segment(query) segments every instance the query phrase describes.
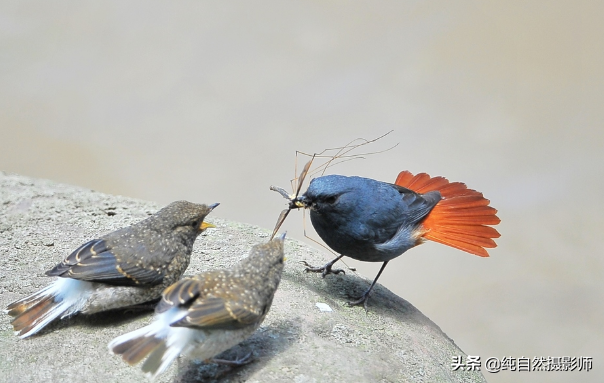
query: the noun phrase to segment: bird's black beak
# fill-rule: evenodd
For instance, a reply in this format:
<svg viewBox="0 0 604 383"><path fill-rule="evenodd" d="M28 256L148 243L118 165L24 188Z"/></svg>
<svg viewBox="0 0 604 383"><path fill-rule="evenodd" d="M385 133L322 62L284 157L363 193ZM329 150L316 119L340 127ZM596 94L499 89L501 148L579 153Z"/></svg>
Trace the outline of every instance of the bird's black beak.
<svg viewBox="0 0 604 383"><path fill-rule="evenodd" d="M198 230L201 232L205 231L208 228L216 228L216 226L210 223L208 223L204 221L201 221L203 222L199 225ZM218 203L213 203L215 204L208 205L211 211L220 204Z"/></svg>

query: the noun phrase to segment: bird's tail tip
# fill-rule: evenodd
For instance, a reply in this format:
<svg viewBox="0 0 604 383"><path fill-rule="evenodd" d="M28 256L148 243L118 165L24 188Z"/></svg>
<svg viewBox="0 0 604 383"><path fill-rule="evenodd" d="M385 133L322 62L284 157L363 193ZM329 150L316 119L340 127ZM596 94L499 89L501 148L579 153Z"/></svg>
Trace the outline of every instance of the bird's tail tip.
<svg viewBox="0 0 604 383"><path fill-rule="evenodd" d="M111 341L108 345L109 351L117 355L121 356L122 360L130 365L135 365L142 361L146 358L141 368L147 377L153 379L166 370L168 367L181 353L187 349L188 343L188 338L181 339L178 335L181 331L168 325L171 321L170 312L160 314L150 325L120 336Z"/></svg>
<svg viewBox="0 0 604 383"><path fill-rule="evenodd" d="M134 365L137 364L145 358L164 342L164 340L154 336L145 334L139 335L130 335L134 333L128 333L113 340L108 346L111 353L118 355L122 358L123 361L130 365Z"/></svg>
<svg viewBox="0 0 604 383"><path fill-rule="evenodd" d="M408 171L402 171L397 177L395 184L422 194L432 191L440 191L442 199L422 221L422 237L426 239L441 243L485 258L489 256L487 248L493 248L497 246L493 239L501 236L491 225L497 225L500 221L496 214L497 210L489 205L490 201L479 192L469 188L462 182L449 182L445 177L431 177L425 173L419 173L414 175Z"/></svg>
<svg viewBox="0 0 604 383"><path fill-rule="evenodd" d="M33 294L8 305L4 311L5 313L13 318L11 322L15 334L21 338L25 338L35 334L59 316L64 317L78 310L78 303L81 297L78 289L69 291L71 286L66 286L66 281L60 279L45 288ZM76 283L82 283L77 280Z"/></svg>
<svg viewBox="0 0 604 383"><path fill-rule="evenodd" d="M55 313L54 310L57 306L53 296L41 296L33 301L19 301L11 303L4 312L13 318L11 322L15 334L21 338L25 338L36 333L49 323L61 313Z"/></svg>

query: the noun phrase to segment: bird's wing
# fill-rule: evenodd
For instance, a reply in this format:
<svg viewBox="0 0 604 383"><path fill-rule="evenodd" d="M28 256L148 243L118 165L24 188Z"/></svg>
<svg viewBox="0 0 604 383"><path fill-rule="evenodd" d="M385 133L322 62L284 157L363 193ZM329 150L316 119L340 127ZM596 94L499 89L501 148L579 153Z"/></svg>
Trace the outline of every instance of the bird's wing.
<svg viewBox="0 0 604 383"><path fill-rule="evenodd" d="M397 190L401 196L402 200L406 207L406 220L410 223L415 223L419 221L427 215L441 199L439 192L430 192L422 195L412 190L393 184L392 186L397 189Z"/></svg>
<svg viewBox="0 0 604 383"><path fill-rule="evenodd" d="M155 311L160 313L176 306L182 306L187 307L188 312L186 316L180 320L170 325L176 327L186 327L210 329L233 329L240 328L257 321L264 314L265 308L261 308L257 310L252 309L247 305L240 302L237 298L238 294L231 288L228 293L223 293L224 297L218 296L212 287L216 279L207 274L207 278L185 278L173 284L163 292L162 298Z"/></svg>
<svg viewBox="0 0 604 383"><path fill-rule="evenodd" d="M50 270L45 273L49 276L58 276L81 280L107 283L108 284L133 286L150 285L161 283L165 274L161 271L143 267L119 260L105 240L97 239L88 242L81 246L72 253L63 261Z"/></svg>
<svg viewBox="0 0 604 383"><path fill-rule="evenodd" d="M203 299L199 299L189 308L188 313L184 318L179 321L172 324L172 326L201 328L208 329L236 329L257 322L263 314L263 310L254 310L249 307L242 304L235 299L227 299L220 297L209 296Z"/></svg>

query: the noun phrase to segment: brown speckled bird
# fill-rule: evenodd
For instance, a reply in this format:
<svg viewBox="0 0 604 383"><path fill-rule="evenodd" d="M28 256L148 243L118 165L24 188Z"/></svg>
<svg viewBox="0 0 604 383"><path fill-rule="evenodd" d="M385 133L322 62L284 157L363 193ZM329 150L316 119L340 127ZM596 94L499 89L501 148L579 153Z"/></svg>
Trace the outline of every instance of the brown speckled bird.
<svg viewBox="0 0 604 383"><path fill-rule="evenodd" d="M254 246L250 252L249 256L230 269L204 272L190 278L185 278L170 286L163 292L161 300L156 309L156 317L150 325L118 337L109 343L109 349L129 364L133 365L148 357L142 367L142 371L153 378L161 373L181 354L200 360L206 360L234 346L249 337L259 327L269 310L276 290L280 282L284 259L283 243L285 234L267 243ZM247 362L248 356L232 363L239 364Z"/></svg>
<svg viewBox="0 0 604 383"><path fill-rule="evenodd" d="M177 200L141 222L118 230L86 243L78 248L63 261L47 272L46 275L60 277L50 285L34 294L8 305L5 312L15 318L11 321L16 335L24 338L34 334L59 316L63 318L77 313L91 314L107 310L142 304L159 298L163 290L180 278L188 266L194 243L199 234L209 227L215 226L202 221L218 204L208 205L198 204Z"/></svg>

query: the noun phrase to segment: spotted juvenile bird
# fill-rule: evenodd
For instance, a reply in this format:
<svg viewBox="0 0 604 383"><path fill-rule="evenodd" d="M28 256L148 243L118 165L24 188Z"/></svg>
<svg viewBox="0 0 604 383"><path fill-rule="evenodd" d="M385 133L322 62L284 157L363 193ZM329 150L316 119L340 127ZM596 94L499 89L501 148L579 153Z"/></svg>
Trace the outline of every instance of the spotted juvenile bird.
<svg viewBox="0 0 604 383"><path fill-rule="evenodd" d="M308 267L306 271L321 272L324 276L331 273L339 273L343 270L332 270L332 265L344 256L367 262L383 262L382 267L368 290L357 300L348 303L352 305L366 304L369 294L389 261L428 239L483 257L489 257L486 248L497 247L493 239L500 236L497 230L489 226L498 224L497 210L489 206L489 200L484 198L482 193L467 188L465 184L458 182L450 182L444 177L431 177L425 173L414 175L407 171L402 171L394 184L366 178L335 175L322 176L312 180L307 190L302 196L292 199L290 208L304 207L310 209L310 217L314 228L327 245L341 255L322 267Z"/></svg>
<svg viewBox="0 0 604 383"><path fill-rule="evenodd" d="M23 338L33 335L59 316L63 318L78 313L91 314L107 310L137 305L158 299L165 288L179 279L188 266L194 243L199 234L209 227L215 227L202 220L219 204L208 205L198 204L177 200L148 218L131 226L118 230L83 244L60 263L45 274L60 277L50 285L34 294L8 305L5 312L15 318L11 321L15 334Z"/></svg>
<svg viewBox="0 0 604 383"><path fill-rule="evenodd" d="M249 337L260 325L270 309L275 292L279 284L284 264L284 234L267 243L254 246L247 257L230 269L203 272L193 277L182 279L166 289L156 309L156 317L150 325L118 337L109 343L109 350L121 356L124 361L131 365L137 364L147 357L141 369L149 376L154 377L161 373L181 354L191 359L207 360L234 346ZM248 361L250 355L233 363L242 364Z"/></svg>

